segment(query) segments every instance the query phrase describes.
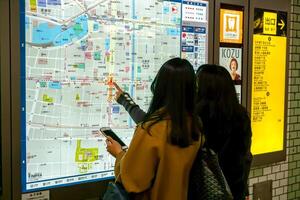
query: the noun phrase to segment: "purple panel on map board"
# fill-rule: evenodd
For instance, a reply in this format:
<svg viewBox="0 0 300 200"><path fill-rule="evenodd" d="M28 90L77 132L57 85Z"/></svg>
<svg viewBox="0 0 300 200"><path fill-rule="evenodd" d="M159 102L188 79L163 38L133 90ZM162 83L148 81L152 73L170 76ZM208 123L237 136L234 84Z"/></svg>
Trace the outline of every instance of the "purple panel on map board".
<svg viewBox="0 0 300 200"><path fill-rule="evenodd" d="M38 6L41 7L46 7L46 0L38 0Z"/></svg>
<svg viewBox="0 0 300 200"><path fill-rule="evenodd" d="M48 5L61 5L61 0L49 0L47 1Z"/></svg>
<svg viewBox="0 0 300 200"><path fill-rule="evenodd" d="M46 0L38 0L38 6L41 7L46 7Z"/></svg>

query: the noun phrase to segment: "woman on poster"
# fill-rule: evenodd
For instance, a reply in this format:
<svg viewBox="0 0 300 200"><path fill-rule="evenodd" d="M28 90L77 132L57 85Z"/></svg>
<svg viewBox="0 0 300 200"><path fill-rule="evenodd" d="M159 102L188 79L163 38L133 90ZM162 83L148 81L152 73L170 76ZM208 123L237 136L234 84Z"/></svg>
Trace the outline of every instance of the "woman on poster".
<svg viewBox="0 0 300 200"><path fill-rule="evenodd" d="M232 57L229 65L230 71L230 73L232 80L237 81L241 80L241 76L239 75L237 71L238 69L238 62L236 58Z"/></svg>

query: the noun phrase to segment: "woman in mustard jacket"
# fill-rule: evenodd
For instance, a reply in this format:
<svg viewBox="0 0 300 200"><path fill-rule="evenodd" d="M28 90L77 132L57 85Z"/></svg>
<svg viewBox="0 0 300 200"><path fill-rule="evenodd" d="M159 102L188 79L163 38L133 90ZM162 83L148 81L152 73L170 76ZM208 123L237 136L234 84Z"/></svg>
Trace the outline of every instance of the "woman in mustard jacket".
<svg viewBox="0 0 300 200"><path fill-rule="evenodd" d="M153 97L148 111L144 117L143 121L138 125L128 150L124 152L119 144L110 137L107 141L107 149L112 155L116 157L115 170L115 175L127 191L132 194L133 199L144 200L183 200L187 199L189 173L194 159L198 151L201 142L200 135L201 124L199 119L195 113L195 92L196 88L194 71L192 66L186 59L174 58L163 64L158 73L151 86Z"/></svg>

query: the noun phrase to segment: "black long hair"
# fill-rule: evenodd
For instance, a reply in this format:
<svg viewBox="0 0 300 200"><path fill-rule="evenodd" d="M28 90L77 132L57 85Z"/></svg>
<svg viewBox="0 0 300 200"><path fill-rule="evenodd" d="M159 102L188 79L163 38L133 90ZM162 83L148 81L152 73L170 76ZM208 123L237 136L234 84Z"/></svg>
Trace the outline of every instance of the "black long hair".
<svg viewBox="0 0 300 200"><path fill-rule="evenodd" d="M197 111L203 123L203 130L207 140L207 143L217 150L223 146L225 139L229 137L235 127L236 119L242 116L246 112L243 108L239 103L235 89L234 84L228 71L224 67L216 65L211 65L208 64L200 66L196 74L197 76L198 91L197 93Z"/></svg>
<svg viewBox="0 0 300 200"><path fill-rule="evenodd" d="M149 128L156 123L168 117L171 121L171 131L169 137L170 143L182 147L187 147L194 141L199 139L200 134L201 124L195 112L195 106L196 78L193 67L187 60L179 58L173 58L163 64L151 85L151 89L153 96L150 106L143 121L142 127L146 122L150 122ZM191 126L187 125L191 121ZM188 120L189 116L192 120Z"/></svg>

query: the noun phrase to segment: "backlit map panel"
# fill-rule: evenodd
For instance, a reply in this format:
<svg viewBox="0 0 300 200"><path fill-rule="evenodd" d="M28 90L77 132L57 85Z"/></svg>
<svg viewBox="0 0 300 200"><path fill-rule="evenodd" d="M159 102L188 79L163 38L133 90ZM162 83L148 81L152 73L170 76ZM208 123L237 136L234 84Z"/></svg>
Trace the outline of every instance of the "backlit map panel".
<svg viewBox="0 0 300 200"><path fill-rule="evenodd" d="M193 31L195 37L185 42L184 46L193 46L198 45L197 51L189 52L187 58L197 67L207 61L207 11L208 3L203 1L185 1L186 7L190 9L195 8L203 10L201 20L195 19L182 20L182 16L189 17L193 14L182 10L182 1L142 0L25 0L25 14L22 26L25 36L24 62L21 69L24 75L22 79L22 97L22 188L23 192L34 190L93 181L109 178L113 176L114 159L106 151L105 138L98 133L99 128L109 126L129 145L135 126L125 109L114 101L114 91L111 82L116 81L146 111L151 99L150 85L160 67L167 59L182 55L183 27ZM203 2L198 5L194 2Z"/></svg>

